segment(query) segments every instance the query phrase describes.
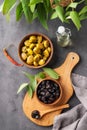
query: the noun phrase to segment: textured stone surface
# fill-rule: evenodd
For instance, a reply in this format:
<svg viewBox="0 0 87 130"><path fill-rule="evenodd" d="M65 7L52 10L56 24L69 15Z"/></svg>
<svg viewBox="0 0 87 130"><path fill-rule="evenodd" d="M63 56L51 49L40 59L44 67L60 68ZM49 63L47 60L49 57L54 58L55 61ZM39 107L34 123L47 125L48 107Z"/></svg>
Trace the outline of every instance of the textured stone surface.
<svg viewBox="0 0 87 130"><path fill-rule="evenodd" d="M49 65L47 66L54 68L60 66L63 62L68 52L72 51L76 52L80 55L81 59L79 64L77 65L73 71L75 73L77 73L81 75L87 76L87 21L85 21L82 23L82 27L80 31L78 32L72 23L69 25L64 24L64 26L70 28L72 32L72 38L73 44L71 47L63 48L57 45L55 32L56 32L58 26L62 25L62 23L60 21L56 20L49 22L48 23L49 27L49 31L47 31L40 25L38 21L33 22L32 24L28 24L23 17L20 22L16 22L15 19L15 13L11 13L11 19L9 23L5 21L7 20L5 18L1 13L0 16L0 85L0 130L50 130L53 128L51 127L44 127L38 126L36 125L26 118L22 110L22 102L26 91L25 90L23 91L18 95L16 94L20 84L28 81L22 73L22 71L26 71L34 74L38 72L40 70L32 70L24 66L25 67L17 67L11 64L4 56L2 50L3 48L9 46L7 45L14 44L17 48L21 39L27 34L33 32L40 32L45 34L53 41L54 49L55 52L54 53L53 59ZM70 101L71 107L79 103L77 99L74 94ZM15 51L13 51L12 55L18 59L17 54L17 50L15 47Z"/></svg>

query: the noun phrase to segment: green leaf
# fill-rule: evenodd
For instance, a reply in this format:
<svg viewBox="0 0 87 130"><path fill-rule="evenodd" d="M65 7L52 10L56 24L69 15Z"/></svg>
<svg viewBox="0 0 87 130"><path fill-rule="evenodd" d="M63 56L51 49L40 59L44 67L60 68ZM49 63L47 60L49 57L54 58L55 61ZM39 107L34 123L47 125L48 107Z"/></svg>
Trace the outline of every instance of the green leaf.
<svg viewBox="0 0 87 130"><path fill-rule="evenodd" d="M17 5L16 10L16 20L18 21L21 17L23 13L23 10L21 2Z"/></svg>
<svg viewBox="0 0 87 130"><path fill-rule="evenodd" d="M70 13L70 17L73 22L77 28L79 30L81 27L81 25L78 13L75 11L71 11Z"/></svg>
<svg viewBox="0 0 87 130"><path fill-rule="evenodd" d="M33 91L30 85L28 85L27 88L27 90L29 94L29 95L31 99L33 95Z"/></svg>
<svg viewBox="0 0 87 130"><path fill-rule="evenodd" d="M42 4L43 0L30 0L29 6L30 5L36 4L35 5L41 2Z"/></svg>
<svg viewBox="0 0 87 130"><path fill-rule="evenodd" d="M42 79L46 77L45 73L41 72L38 73L34 76L37 78L41 78Z"/></svg>
<svg viewBox="0 0 87 130"><path fill-rule="evenodd" d="M46 11L43 4L38 4L37 7L38 18L41 23L42 24L44 28L48 30L47 21L47 16L46 18L47 14L46 16Z"/></svg>
<svg viewBox="0 0 87 130"><path fill-rule="evenodd" d="M61 21L64 22L65 18L64 13L64 8L60 6L57 6L55 9L58 16Z"/></svg>
<svg viewBox="0 0 87 130"><path fill-rule="evenodd" d="M80 15L80 20L84 20L87 19L87 13Z"/></svg>
<svg viewBox="0 0 87 130"><path fill-rule="evenodd" d="M21 85L18 90L17 93L17 94L26 87L28 86L28 83L25 83L21 84Z"/></svg>
<svg viewBox="0 0 87 130"><path fill-rule="evenodd" d="M65 17L66 17L70 16L70 12L72 11L68 11L65 13Z"/></svg>
<svg viewBox="0 0 87 130"><path fill-rule="evenodd" d="M51 78L56 79L60 78L59 77L59 74L57 72L50 68L43 68L44 72L48 74Z"/></svg>
<svg viewBox="0 0 87 130"><path fill-rule="evenodd" d="M55 12L53 12L52 16L51 14L51 19L54 19L58 17L57 13Z"/></svg>
<svg viewBox="0 0 87 130"><path fill-rule="evenodd" d="M10 19L10 13L9 11L6 15L6 19L9 23Z"/></svg>
<svg viewBox="0 0 87 130"><path fill-rule="evenodd" d="M67 6L66 11L70 8L76 8L79 3L77 2L72 2Z"/></svg>
<svg viewBox="0 0 87 130"><path fill-rule="evenodd" d="M32 22L33 18L33 15L31 11L29 5L28 7L29 1L30 0L20 0L22 4L22 6L26 20L29 22Z"/></svg>
<svg viewBox="0 0 87 130"><path fill-rule="evenodd" d="M48 17L48 13L49 13L51 9L50 2L49 0L43 0L43 2L46 12L46 13Z"/></svg>
<svg viewBox="0 0 87 130"><path fill-rule="evenodd" d="M14 6L16 2L16 0L4 0L3 9L3 14L7 14Z"/></svg>
<svg viewBox="0 0 87 130"><path fill-rule="evenodd" d="M84 6L79 13L79 15L81 15L85 13L87 13L87 6Z"/></svg>
<svg viewBox="0 0 87 130"><path fill-rule="evenodd" d="M28 79L30 80L30 84L33 90L34 91L36 87L37 82L36 81L35 75L29 74L31 73L23 72Z"/></svg>
<svg viewBox="0 0 87 130"><path fill-rule="evenodd" d="M37 11L34 11L33 16L33 20L38 17Z"/></svg>
<svg viewBox="0 0 87 130"><path fill-rule="evenodd" d="M87 0L85 0L85 4L87 5Z"/></svg>
<svg viewBox="0 0 87 130"><path fill-rule="evenodd" d="M33 81L35 76L29 73L23 71L24 75L32 82Z"/></svg>
<svg viewBox="0 0 87 130"><path fill-rule="evenodd" d="M30 6L31 13L32 12L36 11L35 10L36 5L34 4Z"/></svg>
<svg viewBox="0 0 87 130"><path fill-rule="evenodd" d="M47 7L50 7L50 1L48 0L43 0L43 1Z"/></svg>
<svg viewBox="0 0 87 130"><path fill-rule="evenodd" d="M31 83L31 80L30 83L33 91L35 91L37 84L37 82L35 76L34 77Z"/></svg>
<svg viewBox="0 0 87 130"><path fill-rule="evenodd" d="M80 0L78 3L80 4L84 2L85 4L86 0Z"/></svg>
<svg viewBox="0 0 87 130"><path fill-rule="evenodd" d="M0 12L2 12L3 8L4 2L0 5Z"/></svg>
<svg viewBox="0 0 87 130"><path fill-rule="evenodd" d="M80 2L71 2L66 8L66 12L69 8L73 8L76 9L78 5L79 5L83 2L85 1L83 0L78 1Z"/></svg>

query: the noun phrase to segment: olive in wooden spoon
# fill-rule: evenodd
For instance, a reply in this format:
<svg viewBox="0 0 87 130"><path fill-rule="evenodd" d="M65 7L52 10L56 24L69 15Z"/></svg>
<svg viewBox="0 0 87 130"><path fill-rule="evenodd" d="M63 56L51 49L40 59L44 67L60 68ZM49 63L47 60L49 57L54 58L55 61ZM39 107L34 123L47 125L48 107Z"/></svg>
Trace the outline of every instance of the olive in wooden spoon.
<svg viewBox="0 0 87 130"><path fill-rule="evenodd" d="M46 110L41 111L37 110L33 110L31 114L31 117L37 119L38 119L42 118L45 114L59 110L66 108L69 108L69 104L65 104L65 105L60 106Z"/></svg>

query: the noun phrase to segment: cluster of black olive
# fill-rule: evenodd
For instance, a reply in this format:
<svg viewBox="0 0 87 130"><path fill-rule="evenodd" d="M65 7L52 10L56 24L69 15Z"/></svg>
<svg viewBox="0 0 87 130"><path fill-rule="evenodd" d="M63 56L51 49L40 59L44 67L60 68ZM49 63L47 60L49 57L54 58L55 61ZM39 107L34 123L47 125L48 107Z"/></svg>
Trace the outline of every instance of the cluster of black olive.
<svg viewBox="0 0 87 130"><path fill-rule="evenodd" d="M37 96L40 101L46 104L50 104L57 100L59 98L60 94L60 88L58 84L52 80L44 80L38 85L37 90Z"/></svg>

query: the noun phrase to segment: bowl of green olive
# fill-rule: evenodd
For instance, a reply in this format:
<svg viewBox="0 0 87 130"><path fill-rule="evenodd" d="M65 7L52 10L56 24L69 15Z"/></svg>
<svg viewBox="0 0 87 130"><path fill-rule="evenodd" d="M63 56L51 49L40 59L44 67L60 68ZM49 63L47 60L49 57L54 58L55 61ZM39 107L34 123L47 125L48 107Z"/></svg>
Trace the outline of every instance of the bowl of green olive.
<svg viewBox="0 0 87 130"><path fill-rule="evenodd" d="M39 33L33 33L26 35L21 41L19 45L18 50L19 57L24 64L25 65L30 68L40 68L45 66L49 63L52 58L53 54L53 45L51 41L46 35Z"/></svg>

